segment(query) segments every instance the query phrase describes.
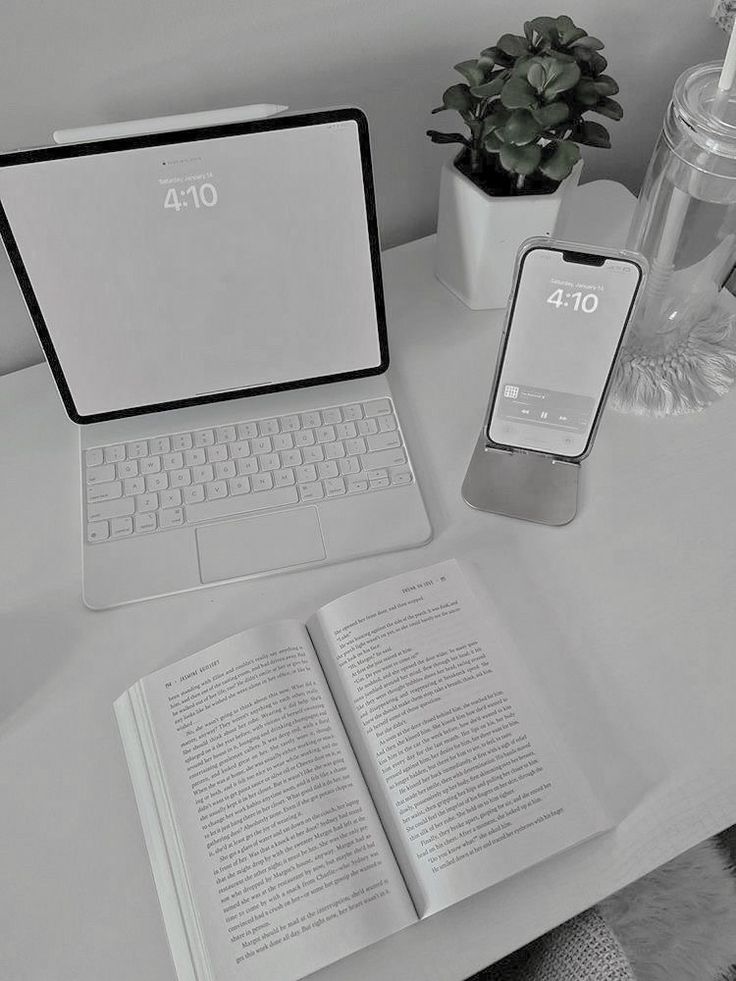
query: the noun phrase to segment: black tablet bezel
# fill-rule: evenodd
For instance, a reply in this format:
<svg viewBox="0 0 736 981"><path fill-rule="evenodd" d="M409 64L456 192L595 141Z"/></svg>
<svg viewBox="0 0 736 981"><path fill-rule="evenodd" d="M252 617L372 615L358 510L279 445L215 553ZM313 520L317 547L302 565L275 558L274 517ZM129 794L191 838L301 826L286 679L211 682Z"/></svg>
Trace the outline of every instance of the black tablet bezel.
<svg viewBox="0 0 736 981"><path fill-rule="evenodd" d="M0 234L30 315L68 415L77 424L88 424L204 404L381 374L388 369L389 359L385 307L380 258L380 252L367 118L360 108L350 107L285 116L270 117L258 120L155 134L116 138L75 144L16 151L0 155L0 167L158 146L166 146L231 136L289 129L346 121L354 121L358 129L378 332L380 364L363 369L234 390L208 395L82 415L78 410L65 377L44 317L0 199Z"/></svg>

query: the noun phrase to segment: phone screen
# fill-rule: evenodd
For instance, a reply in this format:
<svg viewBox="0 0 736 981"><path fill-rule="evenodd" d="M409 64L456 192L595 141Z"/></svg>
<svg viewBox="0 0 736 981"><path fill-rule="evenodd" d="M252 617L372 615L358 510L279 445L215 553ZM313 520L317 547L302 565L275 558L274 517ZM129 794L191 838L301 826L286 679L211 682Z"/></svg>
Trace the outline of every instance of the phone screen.
<svg viewBox="0 0 736 981"><path fill-rule="evenodd" d="M642 276L642 269L632 260L571 252L537 246L523 256L501 358L502 362L487 433L493 443L574 458L585 452L602 403L602 399Z"/></svg>

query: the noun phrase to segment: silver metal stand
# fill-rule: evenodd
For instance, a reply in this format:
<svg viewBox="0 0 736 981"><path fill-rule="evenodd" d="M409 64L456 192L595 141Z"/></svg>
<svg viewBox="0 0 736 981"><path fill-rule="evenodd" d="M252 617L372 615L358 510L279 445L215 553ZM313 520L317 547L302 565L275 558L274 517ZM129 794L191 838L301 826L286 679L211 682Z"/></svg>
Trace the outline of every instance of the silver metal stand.
<svg viewBox="0 0 736 981"><path fill-rule="evenodd" d="M470 506L477 509L550 525L565 525L576 516L580 463L557 459L530 452L505 450L488 445L484 432L481 432L462 486L462 496Z"/></svg>

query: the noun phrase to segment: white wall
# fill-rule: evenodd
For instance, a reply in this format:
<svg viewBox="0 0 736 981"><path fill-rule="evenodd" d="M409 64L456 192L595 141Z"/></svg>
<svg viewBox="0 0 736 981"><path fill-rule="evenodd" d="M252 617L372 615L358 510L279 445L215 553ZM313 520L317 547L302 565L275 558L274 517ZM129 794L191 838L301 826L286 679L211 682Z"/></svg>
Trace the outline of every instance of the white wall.
<svg viewBox="0 0 736 981"><path fill-rule="evenodd" d="M446 86L459 79L451 65L476 54L506 32L520 33L524 18L564 12L605 42L611 73L620 83L625 119L612 125L613 150L586 150L585 179L609 176L637 189L677 74L691 64L723 57L726 38L709 18L710 0L571 0L558 6L525 0L203 0L66 0L5 0L0 38L0 146L5 150L48 142L54 128L265 101L285 103L295 108L354 103L366 109L371 124L379 216L384 247L430 233L434 229L440 165L453 150L431 145L424 134L428 126L457 125L451 114L429 117ZM42 356L4 255L0 257L0 374L40 360Z"/></svg>

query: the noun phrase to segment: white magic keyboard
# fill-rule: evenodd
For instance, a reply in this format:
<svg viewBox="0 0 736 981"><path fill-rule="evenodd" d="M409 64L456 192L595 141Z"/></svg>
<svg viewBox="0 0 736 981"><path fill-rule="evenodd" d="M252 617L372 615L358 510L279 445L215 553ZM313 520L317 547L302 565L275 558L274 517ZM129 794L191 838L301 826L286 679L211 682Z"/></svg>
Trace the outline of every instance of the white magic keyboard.
<svg viewBox="0 0 736 981"><path fill-rule="evenodd" d="M372 493L394 486L409 484L414 480L391 399L376 399L297 413L87 449L83 461L83 477L86 538L89 543L163 531L204 521L266 509L313 503L339 496Z"/></svg>

